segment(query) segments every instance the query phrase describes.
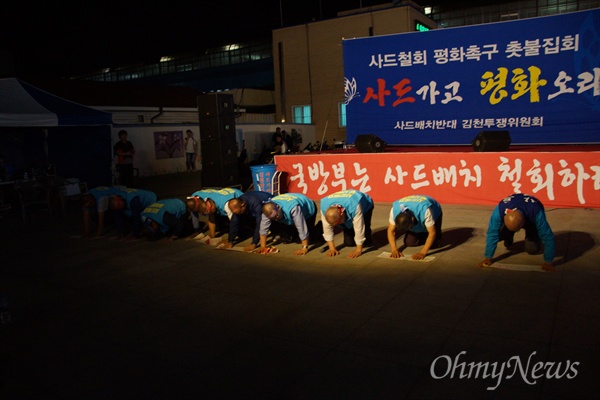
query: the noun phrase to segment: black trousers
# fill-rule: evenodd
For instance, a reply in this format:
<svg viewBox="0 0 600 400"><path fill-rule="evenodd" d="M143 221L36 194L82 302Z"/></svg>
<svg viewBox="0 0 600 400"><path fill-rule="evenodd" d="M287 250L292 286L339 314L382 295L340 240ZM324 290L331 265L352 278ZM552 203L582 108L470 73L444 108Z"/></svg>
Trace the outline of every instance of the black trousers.
<svg viewBox="0 0 600 400"><path fill-rule="evenodd" d="M362 246L367 246L372 245L372 236L371 223L374 207L370 209L370 210L363 214L365 229L365 241ZM353 227L349 229L343 225L344 241L344 245L348 247L355 247L356 243L354 239L355 231Z"/></svg>
<svg viewBox="0 0 600 400"><path fill-rule="evenodd" d="M416 233L411 231L407 231L404 237L404 242L405 246L409 247L420 246L424 245L429 235L429 232L422 232ZM443 212L435 222L434 227L436 232L436 236L431 248L437 248L442 240L442 228Z"/></svg>
<svg viewBox="0 0 600 400"><path fill-rule="evenodd" d="M535 224L526 221L523 228L525 231L525 250L528 254L533 255L538 254L543 248L541 240L537 229ZM511 243L516 232L508 230L505 225L502 225L499 234L499 242L507 239L511 239Z"/></svg>
<svg viewBox="0 0 600 400"><path fill-rule="evenodd" d="M299 242L300 240L298 231L295 225L289 225L276 221L272 221L270 229L274 236L279 235L284 241L295 242ZM309 237L308 236L309 243L318 242L322 242L322 238L323 232L322 223L316 224L316 218L317 214L316 213L310 217L305 219L307 225Z"/></svg>

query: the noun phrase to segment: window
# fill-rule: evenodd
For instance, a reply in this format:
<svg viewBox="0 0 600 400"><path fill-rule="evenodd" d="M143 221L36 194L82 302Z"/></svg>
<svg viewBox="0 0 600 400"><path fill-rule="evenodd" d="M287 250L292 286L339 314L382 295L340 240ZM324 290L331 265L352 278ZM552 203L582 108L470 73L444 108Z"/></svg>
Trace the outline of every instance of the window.
<svg viewBox="0 0 600 400"><path fill-rule="evenodd" d="M346 127L346 103L342 102L338 104L339 126L340 127Z"/></svg>
<svg viewBox="0 0 600 400"><path fill-rule="evenodd" d="M306 124L311 124L311 105L305 105L303 106L292 106L293 123Z"/></svg>

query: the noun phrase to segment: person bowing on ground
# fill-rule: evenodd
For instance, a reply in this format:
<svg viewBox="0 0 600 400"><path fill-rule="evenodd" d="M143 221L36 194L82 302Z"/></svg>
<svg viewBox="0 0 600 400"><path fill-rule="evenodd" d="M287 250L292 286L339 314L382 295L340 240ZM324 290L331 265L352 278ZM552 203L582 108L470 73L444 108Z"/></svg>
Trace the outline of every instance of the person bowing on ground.
<svg viewBox="0 0 600 400"><path fill-rule="evenodd" d="M205 189L194 192L186 200L186 205L191 214L192 221L195 232L191 236L191 238L195 237L201 232L199 220L199 216L203 215L208 217L207 225L208 225L209 238L215 238L217 230L222 231L229 228L230 221L233 215L227 203L233 198L237 198L244 194L241 190L229 187L220 189Z"/></svg>
<svg viewBox="0 0 600 400"><path fill-rule="evenodd" d="M344 190L327 196L321 200L320 206L322 223L324 232L323 236L328 245L327 256L332 257L340 254L334 243L334 227L339 226L343 229L345 246L356 246L354 251L349 254L347 258L354 258L359 257L362 253L363 246L368 246L372 245L371 231L371 221L374 208L374 204L370 196L365 193L355 190Z"/></svg>
<svg viewBox="0 0 600 400"><path fill-rule="evenodd" d="M515 193L503 198L492 212L488 225L486 240L485 259L478 264L479 267L492 265L492 259L499 241L503 240L505 248L509 248L513 245L515 233L521 229L525 229L525 250L528 254L533 255L540 253L543 247L543 263L540 267L546 271L555 271L553 264L555 253L555 242L552 230L547 221L544 207L541 201L533 196L527 194Z"/></svg>
<svg viewBox="0 0 600 400"><path fill-rule="evenodd" d="M186 235L188 231L192 230L189 213L184 202L176 198L159 200L146 207L141 214L141 219L147 231L148 238L151 240L157 240L163 237L168 241L172 241L180 238Z"/></svg>
<svg viewBox="0 0 600 400"><path fill-rule="evenodd" d="M82 202L83 232L83 238L88 238L92 237L91 230L92 221L96 216L97 220L97 230L94 236L96 238L101 237L104 232L105 213L109 210L109 202L110 196L118 193L119 189L117 187L99 186L89 190L81 196Z"/></svg>
<svg viewBox="0 0 600 400"><path fill-rule="evenodd" d="M141 237L141 214L144 209L153 203L157 201L157 195L153 192L148 190L129 188L119 190L116 194L110 196L109 201L109 209L112 211L116 228L119 234L118 239L131 240ZM131 223L131 230L127 236L127 222Z"/></svg>
<svg viewBox="0 0 600 400"><path fill-rule="evenodd" d="M287 237L289 241L294 241L296 238L301 241L302 248L294 251L294 255L304 255L308 252L309 240L316 238L316 206L315 202L303 194L297 193L286 193L274 197L262 207L263 214L261 218L260 231L260 253L267 253L268 251L266 244L268 233L270 229L276 234Z"/></svg>
<svg viewBox="0 0 600 400"><path fill-rule="evenodd" d="M245 247L244 251L250 252L255 250L260 241L260 224L262 216L262 205L273 197L271 193L259 191L252 191L246 193L239 197L229 200L227 204L233 214L230 224L228 240L224 240L219 246L219 248L231 248L236 244L251 236L252 240L251 244Z"/></svg>
<svg viewBox="0 0 600 400"><path fill-rule="evenodd" d="M411 195L402 198L394 202L391 209L388 224L387 236L391 249L391 258L396 258L403 257L402 252L396 247L396 234L400 235L404 234L404 247L423 246L420 251L412 255L412 259L417 260L421 260L425 258L429 249L438 247L442 237L442 220L443 214L441 206L435 199L425 195Z"/></svg>

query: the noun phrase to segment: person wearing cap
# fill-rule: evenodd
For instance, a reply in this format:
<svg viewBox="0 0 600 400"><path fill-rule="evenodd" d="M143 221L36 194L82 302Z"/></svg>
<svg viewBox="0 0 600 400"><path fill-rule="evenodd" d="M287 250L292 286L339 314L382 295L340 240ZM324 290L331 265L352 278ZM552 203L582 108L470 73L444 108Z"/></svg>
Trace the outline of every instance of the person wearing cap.
<svg viewBox="0 0 600 400"><path fill-rule="evenodd" d="M220 189L205 189L194 192L186 200L186 205L191 214L194 231L191 237L196 237L201 231L199 216L204 215L208 217L207 225L210 238L215 238L217 229L222 230L228 226L233 214L229 208L227 202L233 198L236 198L244 194L241 190L229 187Z"/></svg>
<svg viewBox="0 0 600 400"><path fill-rule="evenodd" d="M227 204L233 214L231 219L228 240L223 240L220 247L226 249L231 248L237 243L243 240L248 236L252 236L252 240L251 244L245 247L244 251L249 252L254 251L259 244L260 240L260 225L262 217L262 205L273 197L272 193L260 191L250 191L236 198L229 200Z"/></svg>
<svg viewBox="0 0 600 400"><path fill-rule="evenodd" d="M546 271L556 271L552 263L555 256L555 244L554 235L547 221L544 207L540 200L531 195L516 193L508 196L500 201L493 211L488 224L486 239L485 259L478 264L479 267L492 265L492 259L499 241L503 240L505 248L509 248L513 245L515 232L525 229L525 240L524 247L527 254L534 255L540 253L543 246L543 263L540 267Z"/></svg>
<svg viewBox="0 0 600 400"><path fill-rule="evenodd" d="M321 216L323 227L323 236L328 246L327 256L332 257L340 254L334 243L334 227L339 226L343 229L345 246L356 246L354 250L346 257L351 258L359 257L362 253L363 246L368 246L372 245L371 231L371 221L374 208L374 204L370 196L365 193L355 190L344 190L327 196L321 200L320 204Z"/></svg>
<svg viewBox="0 0 600 400"><path fill-rule="evenodd" d="M110 196L109 201L109 208L113 213L115 225L119 235L118 239L130 240L141 236L141 214L144 209L153 203L157 201L157 195L153 192L148 190L129 188L119 190L116 194ZM127 231L126 224L128 220L131 224L132 228L130 234L126 237Z"/></svg>
<svg viewBox="0 0 600 400"><path fill-rule="evenodd" d="M104 229L104 224L105 214L108 209L108 205L110 196L116 194L120 190L116 187L99 186L88 190L88 191L82 195L83 231L83 238L91 238L91 225L93 216L97 215L97 230L94 237L98 237L102 236Z"/></svg>
<svg viewBox="0 0 600 400"><path fill-rule="evenodd" d="M429 249L438 247L442 237L442 220L443 214L441 206L436 200L426 195L409 195L393 202L389 217L387 233L388 239L391 249L391 258L396 258L403 257L402 253L398 248L396 244L396 234L400 235L404 234L404 247L423 246L420 251L412 255L412 259L417 260L421 260L425 258Z"/></svg>
<svg viewBox="0 0 600 400"><path fill-rule="evenodd" d="M190 220L190 216L185 203L181 200L176 198L166 199L156 201L144 209L141 214L141 220L147 230L148 237L151 239L157 239L163 236L170 241L178 239L184 235L187 228L191 228L191 223L187 226Z"/></svg>
<svg viewBox="0 0 600 400"><path fill-rule="evenodd" d="M315 202L303 194L297 193L286 193L274 197L269 201L263 204L260 226L260 253L267 253L267 236L270 228L275 227L274 231L286 232L289 237L298 237L302 244L302 248L293 252L296 255L305 255L308 251L309 241L310 237L314 235L316 216L316 206ZM291 231L295 228L295 232Z"/></svg>

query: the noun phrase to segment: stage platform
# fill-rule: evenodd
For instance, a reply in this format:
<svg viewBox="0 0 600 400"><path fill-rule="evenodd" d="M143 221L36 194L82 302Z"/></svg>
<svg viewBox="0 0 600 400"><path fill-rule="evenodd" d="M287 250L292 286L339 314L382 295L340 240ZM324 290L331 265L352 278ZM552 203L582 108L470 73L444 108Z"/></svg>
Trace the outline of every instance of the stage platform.
<svg viewBox="0 0 600 400"><path fill-rule="evenodd" d="M278 170L283 171L287 191L303 193L316 200L338 191L348 189L355 189L368 193L376 202L392 202L409 194L427 194L446 204L470 204L493 205L510 193L527 193L538 197L548 207L600 208L600 144L573 144L569 145L511 145L507 151L493 152L479 152L468 146L386 146L385 151L374 153L362 153L353 148L340 149L278 156L274 160Z"/></svg>

